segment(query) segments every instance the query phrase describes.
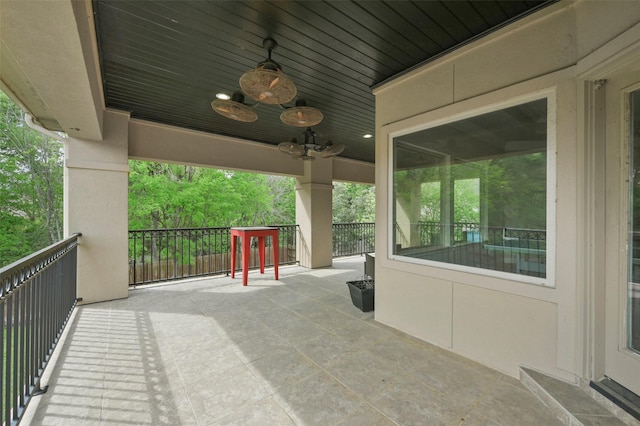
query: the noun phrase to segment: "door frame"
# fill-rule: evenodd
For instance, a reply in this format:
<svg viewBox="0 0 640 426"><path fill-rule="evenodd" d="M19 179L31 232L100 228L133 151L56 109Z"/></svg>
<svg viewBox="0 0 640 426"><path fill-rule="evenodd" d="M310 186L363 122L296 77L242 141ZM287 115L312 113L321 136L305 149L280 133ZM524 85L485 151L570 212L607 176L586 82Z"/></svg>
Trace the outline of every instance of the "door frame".
<svg viewBox="0 0 640 426"><path fill-rule="evenodd" d="M606 98L606 181L605 203L607 210L605 225L605 324L604 375L621 384L635 393L640 394L640 354L628 348L628 300L629 262L628 255L630 247L628 239L630 198L629 193L630 144L629 125L629 102L630 94L640 90L640 72L618 73L607 81Z"/></svg>
<svg viewBox="0 0 640 426"><path fill-rule="evenodd" d="M606 343L611 331L607 331L607 314L613 305L620 313L621 299L627 299L619 291L627 286L626 234L628 219L627 203L628 193L627 176L628 142L620 139L611 142L610 128L615 125L619 135L622 128L620 115L614 123L610 123L611 111L607 113L607 94L616 89L616 80L636 72L640 77L640 25L636 25L580 60L576 64L578 107L577 156L579 173L578 202L583 208L582 213L578 218L578 280L583 284L578 286L578 322L583 325L578 329L578 343L582 348L582 355L577 359L578 371L583 380L601 380L608 372ZM607 280L613 277L619 285L615 303L607 303ZM612 244L624 251L614 259L602 260L607 258L607 250ZM618 225L616 232L611 231L612 225L607 225L607 218L611 219L611 215L615 215ZM611 158L609 143L614 143L617 150L616 158ZM605 202L614 195L611 191L615 192L617 200L613 208ZM619 97L616 109L620 112L623 99ZM621 329L615 333L618 350ZM635 87L629 82L626 86L620 83L621 89Z"/></svg>

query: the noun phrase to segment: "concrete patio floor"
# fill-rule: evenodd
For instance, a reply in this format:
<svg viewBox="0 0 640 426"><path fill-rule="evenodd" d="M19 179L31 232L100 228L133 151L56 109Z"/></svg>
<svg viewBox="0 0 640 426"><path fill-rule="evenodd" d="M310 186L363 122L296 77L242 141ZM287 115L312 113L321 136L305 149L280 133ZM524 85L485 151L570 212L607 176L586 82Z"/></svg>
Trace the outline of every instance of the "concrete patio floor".
<svg viewBox="0 0 640 426"><path fill-rule="evenodd" d="M517 380L374 322L373 313L363 313L352 305L345 282L362 274L364 257L334 259L333 268L311 270L295 266L280 268L280 281L273 280L273 269L267 269L264 275L251 271L247 288L241 285L241 278L218 277L133 289L128 299L82 306L76 311L56 361L47 371L48 393L33 398L22 424L47 425L346 425L562 425L555 415Z"/></svg>

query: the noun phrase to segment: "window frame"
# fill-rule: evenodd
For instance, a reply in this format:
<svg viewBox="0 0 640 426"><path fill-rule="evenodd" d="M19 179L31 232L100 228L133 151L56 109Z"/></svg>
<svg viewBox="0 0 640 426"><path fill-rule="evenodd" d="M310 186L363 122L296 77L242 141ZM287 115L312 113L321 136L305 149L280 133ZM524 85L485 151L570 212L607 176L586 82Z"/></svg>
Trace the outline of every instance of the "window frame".
<svg viewBox="0 0 640 426"><path fill-rule="evenodd" d="M556 199L557 173L556 167L557 161L556 136L557 132L557 96L555 88L551 88L497 102L466 108L458 112L446 114L450 108L445 107L422 115L425 121L418 124L402 126L402 120L398 125L397 130L389 131L387 143L387 208L387 252L389 260L435 268L446 271L467 273L502 279L514 282L546 287L555 288L556 272L556 217L557 203ZM546 172L546 200L547 204L546 215L546 277L535 277L514 273L416 258L394 253L394 245L395 219L394 215L395 203L394 170L394 138L402 136L508 108L545 98L547 102L547 140L546 153L547 157ZM416 122L416 116L404 121Z"/></svg>

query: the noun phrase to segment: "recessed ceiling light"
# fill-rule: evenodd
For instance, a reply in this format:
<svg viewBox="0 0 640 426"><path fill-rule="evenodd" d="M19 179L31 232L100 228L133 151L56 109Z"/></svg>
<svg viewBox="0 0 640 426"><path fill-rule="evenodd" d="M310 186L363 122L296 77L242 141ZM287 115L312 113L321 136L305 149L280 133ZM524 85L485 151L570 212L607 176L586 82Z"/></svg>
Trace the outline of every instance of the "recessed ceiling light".
<svg viewBox="0 0 640 426"><path fill-rule="evenodd" d="M231 96L225 93L218 93L215 95L217 99L226 100L232 99L231 98Z"/></svg>
<svg viewBox="0 0 640 426"><path fill-rule="evenodd" d="M366 134L362 136L364 137L363 138L369 139L367 138L371 138L374 136L371 134Z"/></svg>

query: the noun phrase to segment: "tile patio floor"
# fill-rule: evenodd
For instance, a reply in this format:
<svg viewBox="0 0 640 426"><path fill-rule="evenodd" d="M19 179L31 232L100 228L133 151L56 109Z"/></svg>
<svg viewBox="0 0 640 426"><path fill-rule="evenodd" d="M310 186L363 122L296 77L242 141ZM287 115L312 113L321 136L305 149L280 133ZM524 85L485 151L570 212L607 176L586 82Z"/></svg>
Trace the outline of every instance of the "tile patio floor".
<svg viewBox="0 0 640 426"><path fill-rule="evenodd" d="M33 399L22 424L45 425L435 425L548 425L561 424L548 408L515 379L425 343L375 322L372 313L365 314L352 306L345 282L362 274L364 258L335 259L333 268L310 270L295 266L280 268L280 281L274 281L272 268L263 275L251 272L248 287L242 287L240 278L217 277L131 290L129 299L83 306L76 312L54 368L48 373L49 392Z"/></svg>

